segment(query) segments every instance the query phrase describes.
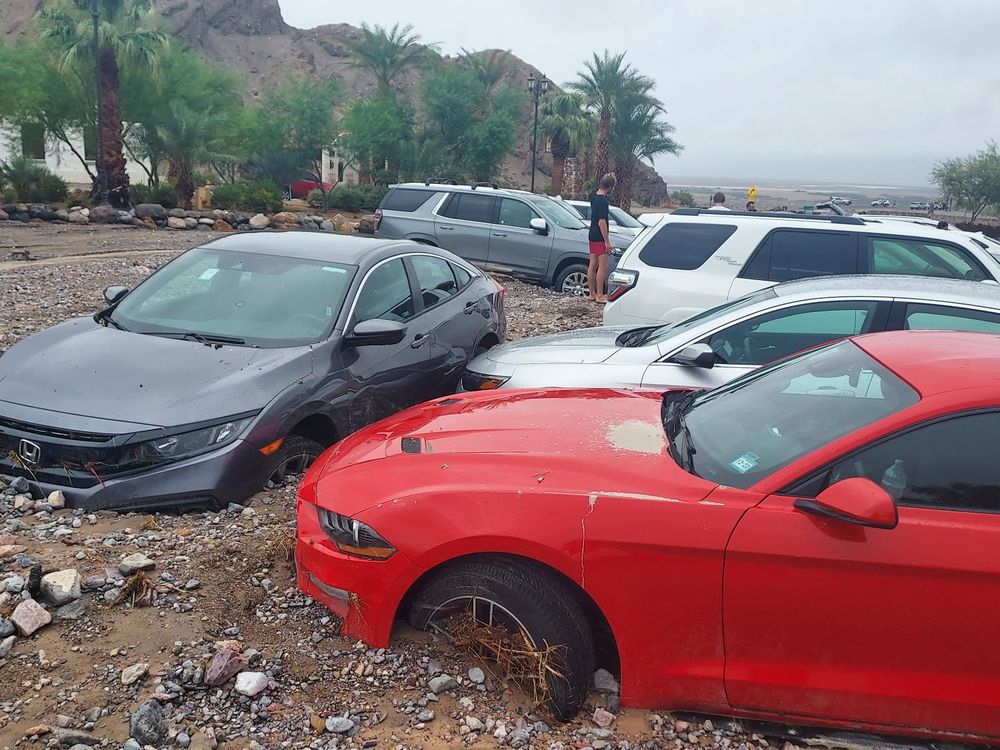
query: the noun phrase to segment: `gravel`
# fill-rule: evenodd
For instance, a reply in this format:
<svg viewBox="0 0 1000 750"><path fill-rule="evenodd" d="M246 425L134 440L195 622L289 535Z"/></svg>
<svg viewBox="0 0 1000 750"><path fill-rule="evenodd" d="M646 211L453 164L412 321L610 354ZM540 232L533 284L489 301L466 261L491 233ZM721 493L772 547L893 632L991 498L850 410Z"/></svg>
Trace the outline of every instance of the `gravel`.
<svg viewBox="0 0 1000 750"><path fill-rule="evenodd" d="M86 744L117 748L149 744L206 750L225 748L329 750L368 747L435 750L452 747L617 748L719 748L745 750L768 748L768 739L731 728L677 721L665 715L636 710L617 711L617 686L612 675L600 674L585 708L574 722L558 725L472 658L423 633L404 632L385 650L342 639L337 618L298 590L288 554L294 535L294 485L292 481L252 497L246 511L140 515L53 508L42 501L15 501L19 488L0 489L0 547L13 550L0 561L0 618L9 618L17 604L33 610L40 623L49 616L35 601L44 574L70 570L68 590L80 599L70 604L72 617L56 617L31 636L11 635L0 641L0 747ZM133 286L183 247L166 252L39 265L0 266L0 349L41 328L99 309L103 287L117 283ZM504 278L510 339L601 323L599 306ZM134 233L88 228L87 235L106 252L126 251ZM125 570L147 569L128 584L119 565L128 558Z"/></svg>

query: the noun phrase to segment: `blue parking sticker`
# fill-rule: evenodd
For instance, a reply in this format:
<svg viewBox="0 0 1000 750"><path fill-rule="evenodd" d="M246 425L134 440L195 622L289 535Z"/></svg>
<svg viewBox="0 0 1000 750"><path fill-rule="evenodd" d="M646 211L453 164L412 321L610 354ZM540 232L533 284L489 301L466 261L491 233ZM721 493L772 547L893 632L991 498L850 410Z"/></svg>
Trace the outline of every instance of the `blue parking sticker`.
<svg viewBox="0 0 1000 750"><path fill-rule="evenodd" d="M745 474L755 468L759 460L759 456L751 452L747 452L730 463L730 466L741 474Z"/></svg>

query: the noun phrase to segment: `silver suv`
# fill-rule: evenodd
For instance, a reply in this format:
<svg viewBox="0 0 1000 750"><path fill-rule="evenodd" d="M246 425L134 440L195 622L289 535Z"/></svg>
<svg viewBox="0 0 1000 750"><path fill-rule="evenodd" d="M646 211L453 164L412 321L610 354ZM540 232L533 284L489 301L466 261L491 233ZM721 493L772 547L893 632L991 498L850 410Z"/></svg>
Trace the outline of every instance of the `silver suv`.
<svg viewBox="0 0 1000 750"><path fill-rule="evenodd" d="M446 249L486 270L507 274L573 294L585 295L587 291L588 225L559 200L525 191L501 189L494 184L477 183L467 186L434 183L424 182L393 185L376 212L375 237L389 239L406 239ZM612 235L612 244L623 249L630 243L631 237ZM609 259L609 275L618 259L613 255Z"/></svg>

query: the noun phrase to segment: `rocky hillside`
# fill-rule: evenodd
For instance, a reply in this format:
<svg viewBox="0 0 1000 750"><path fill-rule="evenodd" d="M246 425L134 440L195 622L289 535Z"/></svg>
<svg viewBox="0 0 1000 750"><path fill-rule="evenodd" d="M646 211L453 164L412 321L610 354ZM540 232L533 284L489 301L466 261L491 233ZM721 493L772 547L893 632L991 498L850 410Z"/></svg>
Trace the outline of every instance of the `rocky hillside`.
<svg viewBox="0 0 1000 750"><path fill-rule="evenodd" d="M156 10L190 48L245 75L248 82L247 96L252 99L267 87L279 85L291 75L304 74L335 77L349 98L368 95L375 91L375 81L368 71L353 66L349 48L350 43L360 38L360 29L347 24L329 24L305 30L290 26L283 20L277 0L152 0ZM29 21L46 0L0 0L1 34L9 39L22 37L29 29ZM530 130L526 111L525 125L519 136L514 154L506 160L504 179L510 183L526 186L530 183ZM666 185L652 169L644 166L637 182L637 200L653 206L665 199ZM540 70L512 55L507 78L512 85L522 86L530 73L540 77ZM419 83L421 71L411 70L400 77L396 87L403 95L414 94ZM550 163L546 154L540 160L536 186L548 186Z"/></svg>

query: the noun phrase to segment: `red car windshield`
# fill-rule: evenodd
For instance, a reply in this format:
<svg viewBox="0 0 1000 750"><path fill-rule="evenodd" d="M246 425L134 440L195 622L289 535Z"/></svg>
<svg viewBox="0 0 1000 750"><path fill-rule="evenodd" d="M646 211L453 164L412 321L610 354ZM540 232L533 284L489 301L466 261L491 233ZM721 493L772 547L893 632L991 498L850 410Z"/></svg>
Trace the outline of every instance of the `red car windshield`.
<svg viewBox="0 0 1000 750"><path fill-rule="evenodd" d="M665 424L675 460L688 471L728 486L746 489L776 470L855 430L915 404L920 398L912 388L849 340L772 364L713 391L689 395L682 404L675 399L665 403Z"/></svg>

